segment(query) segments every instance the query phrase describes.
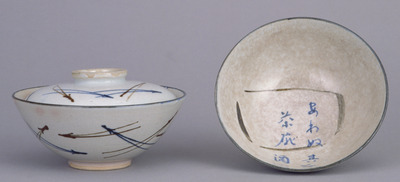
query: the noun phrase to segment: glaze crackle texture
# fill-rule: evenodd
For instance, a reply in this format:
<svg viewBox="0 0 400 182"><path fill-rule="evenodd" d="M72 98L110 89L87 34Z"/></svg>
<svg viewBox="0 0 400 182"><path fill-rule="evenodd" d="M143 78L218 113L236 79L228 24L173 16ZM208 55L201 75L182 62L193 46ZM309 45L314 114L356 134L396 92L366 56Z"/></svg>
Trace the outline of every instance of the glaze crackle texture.
<svg viewBox="0 0 400 182"><path fill-rule="evenodd" d="M249 34L238 43L229 54L221 67L216 86L216 106L221 123L226 132L235 144L246 153L258 160L273 167L286 171L303 172L322 170L332 166L352 156L361 150L372 138L379 127L385 113L387 100L387 80L382 66L374 51L359 36L338 24L323 20L311 18L294 18L281 20L262 26Z"/></svg>

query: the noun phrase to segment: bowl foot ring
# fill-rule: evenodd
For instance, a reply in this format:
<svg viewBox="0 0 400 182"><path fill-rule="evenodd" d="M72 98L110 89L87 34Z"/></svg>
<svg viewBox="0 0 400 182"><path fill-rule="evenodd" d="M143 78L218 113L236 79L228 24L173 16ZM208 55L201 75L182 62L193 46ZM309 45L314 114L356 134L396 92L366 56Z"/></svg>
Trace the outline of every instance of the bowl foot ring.
<svg viewBox="0 0 400 182"><path fill-rule="evenodd" d="M125 168L130 166L131 164L131 160L125 160L127 161L109 162L82 162L72 161L68 161L68 164L73 168L83 170L95 170L99 171L104 170L112 170Z"/></svg>

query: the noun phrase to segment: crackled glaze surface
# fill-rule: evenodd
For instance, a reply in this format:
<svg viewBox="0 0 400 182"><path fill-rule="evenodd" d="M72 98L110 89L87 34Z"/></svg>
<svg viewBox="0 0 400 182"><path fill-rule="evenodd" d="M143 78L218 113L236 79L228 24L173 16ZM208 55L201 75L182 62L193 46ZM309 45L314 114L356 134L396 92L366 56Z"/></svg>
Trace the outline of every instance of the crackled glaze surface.
<svg viewBox="0 0 400 182"><path fill-rule="evenodd" d="M251 33L238 43L227 57L221 68L216 85L216 104L221 123L227 133L237 146L254 158L279 169L291 171L312 171L324 169L355 154L365 146L375 133L383 117L386 106L387 94L387 87L385 75L379 60L371 48L359 37L347 29L334 23L322 20L306 18L296 18L277 21L263 26Z"/></svg>
<svg viewBox="0 0 400 182"><path fill-rule="evenodd" d="M184 91L170 87L163 87L152 84L130 81L125 81L126 70L122 75L118 73L112 74L103 74L95 75L91 74L84 80L79 80L74 84L60 84L56 86L31 88L25 89L15 92L13 96L18 109L31 130L42 143L51 150L63 157L67 158L71 167L88 170L108 170L121 168L129 166L133 158L145 151L155 144L166 131L180 107L185 96ZM154 94L157 99L150 98ZM126 85L136 85L135 87Z"/></svg>

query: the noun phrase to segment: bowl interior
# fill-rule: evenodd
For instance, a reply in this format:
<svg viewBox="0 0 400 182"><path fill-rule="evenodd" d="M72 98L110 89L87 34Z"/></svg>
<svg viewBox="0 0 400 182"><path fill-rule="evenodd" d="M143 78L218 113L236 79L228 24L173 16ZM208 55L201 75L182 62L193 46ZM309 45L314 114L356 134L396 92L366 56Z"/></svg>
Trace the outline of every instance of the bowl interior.
<svg viewBox="0 0 400 182"><path fill-rule="evenodd" d="M387 94L387 86L385 74L378 58L372 49L358 36L349 30L337 24L323 20L304 18L296 18L277 21L258 28L239 42L230 53L223 64L219 73L216 86L216 105L221 123L227 133L237 146L254 158L280 169L292 171L311 171L326 168L355 154L365 146L375 133L383 117L386 106Z"/></svg>

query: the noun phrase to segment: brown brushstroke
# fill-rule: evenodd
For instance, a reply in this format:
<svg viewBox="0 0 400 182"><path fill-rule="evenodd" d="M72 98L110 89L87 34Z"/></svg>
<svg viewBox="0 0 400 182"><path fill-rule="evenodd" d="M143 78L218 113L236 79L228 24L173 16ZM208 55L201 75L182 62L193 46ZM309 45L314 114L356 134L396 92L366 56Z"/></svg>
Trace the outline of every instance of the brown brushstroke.
<svg viewBox="0 0 400 182"><path fill-rule="evenodd" d="M66 94L63 90L58 84L57 86L60 90L59 92L54 86L53 90L58 93L62 95L63 97L68 99L72 102L74 102L74 100L71 96L71 94Z"/></svg>
<svg viewBox="0 0 400 182"><path fill-rule="evenodd" d="M111 134L95 135L91 136L83 135L79 135L71 133L67 133L69 134L59 134L57 135L62 136L68 138L74 139L79 138L89 138L104 137L113 135L115 134ZM137 129L138 129L142 126L138 126L138 127L133 128L119 132L117 133L123 133L131 131Z"/></svg>
<svg viewBox="0 0 400 182"><path fill-rule="evenodd" d="M57 134L64 137L73 139L80 138L89 138L102 137L114 135L115 134L104 134L106 133L110 133L107 131L104 131L100 132L84 134L76 134L72 133L62 134ZM115 130L127 127L138 123L138 121L119 127L115 128L114 130ZM128 129L117 133L123 133L131 131L137 129L138 129L142 126L139 126L134 128Z"/></svg>
<svg viewBox="0 0 400 182"><path fill-rule="evenodd" d="M158 136L159 138L161 132L169 125L175 116L176 116L177 112L176 112L168 122L153 134L141 141L141 144L138 144L139 147L143 146L143 145L154 138ZM132 146L127 147L120 149L112 151L102 152L102 154L105 154L118 152L129 149L133 147L136 147L132 149L118 154L104 157L105 159L108 158L116 157L130 152L134 150L138 149L138 147L132 145ZM164 134L163 132L162 134Z"/></svg>
<svg viewBox="0 0 400 182"><path fill-rule="evenodd" d="M245 90L243 91L248 93L263 92L278 91L285 91L300 90L312 91L317 92L323 92L328 93L337 94L337 93L329 91L318 90L314 89L306 88L281 88L279 89L263 90Z"/></svg>
<svg viewBox="0 0 400 182"><path fill-rule="evenodd" d="M101 153L104 154L105 154L117 152L132 148L133 147L135 146L130 145L132 146L130 146L123 148L111 151L103 152ZM106 156L105 158L107 158Z"/></svg>
<svg viewBox="0 0 400 182"><path fill-rule="evenodd" d="M45 130L49 130L49 128L46 124L44 127L40 128L38 128L41 134L45 134L44 133Z"/></svg>
<svg viewBox="0 0 400 182"><path fill-rule="evenodd" d="M120 95L120 97L122 97L134 88L142 86L144 84L146 84L144 82L133 86ZM132 95L132 94L136 92L134 91L128 96L127 100L129 100L129 99Z"/></svg>
<svg viewBox="0 0 400 182"><path fill-rule="evenodd" d="M339 115L338 118L337 131L336 129L335 136L342 128L342 127L345 115L345 103L343 95L339 94L336 94L336 96L338 100Z"/></svg>
<svg viewBox="0 0 400 182"><path fill-rule="evenodd" d="M139 148L137 147L134 148L130 150L126 151L125 152L114 155L103 157L104 159L116 157L122 155L133 151ZM128 149L134 147L132 146L128 147L126 147L126 148L115 151L109 152L103 152L103 154L107 153L111 153L120 151Z"/></svg>
<svg viewBox="0 0 400 182"><path fill-rule="evenodd" d="M271 150L278 151L293 151L300 150L304 150L317 147L321 145L315 145L308 147L309 146L301 147L286 149L272 148L270 147L260 146L260 148Z"/></svg>
<svg viewBox="0 0 400 182"><path fill-rule="evenodd" d="M44 132L45 130L49 130L49 128L46 124L44 127L40 128L38 128L39 130L36 134L39 139L41 139L41 135L45 133Z"/></svg>
<svg viewBox="0 0 400 182"><path fill-rule="evenodd" d="M345 103L344 96L341 94L335 92L329 91L320 90L305 88L283 88L279 89L263 90L244 90L244 92L249 93L267 92L276 91L282 91L301 90L317 92L328 93L333 94L336 96L338 103L338 110L337 129L335 135L341 130L344 121L345 113Z"/></svg>
<svg viewBox="0 0 400 182"><path fill-rule="evenodd" d="M236 107L238 122L241 129L243 133L250 142L252 142L251 138L250 137L244 124L243 119L241 112L240 107L238 102L236 102Z"/></svg>

